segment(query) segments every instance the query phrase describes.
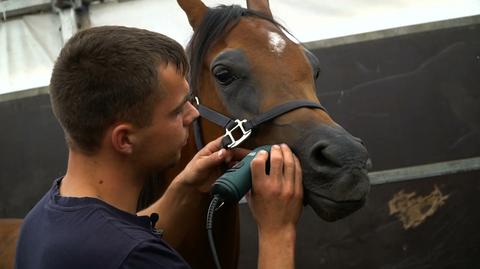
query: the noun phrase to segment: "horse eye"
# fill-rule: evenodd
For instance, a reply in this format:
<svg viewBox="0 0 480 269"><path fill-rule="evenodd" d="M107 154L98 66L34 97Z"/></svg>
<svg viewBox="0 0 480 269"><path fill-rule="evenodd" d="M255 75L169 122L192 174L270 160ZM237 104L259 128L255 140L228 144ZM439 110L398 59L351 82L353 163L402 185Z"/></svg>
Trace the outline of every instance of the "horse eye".
<svg viewBox="0 0 480 269"><path fill-rule="evenodd" d="M231 84L236 78L229 69L224 67L225 66L218 66L213 69L213 73L215 77L219 83L226 86L227 85Z"/></svg>

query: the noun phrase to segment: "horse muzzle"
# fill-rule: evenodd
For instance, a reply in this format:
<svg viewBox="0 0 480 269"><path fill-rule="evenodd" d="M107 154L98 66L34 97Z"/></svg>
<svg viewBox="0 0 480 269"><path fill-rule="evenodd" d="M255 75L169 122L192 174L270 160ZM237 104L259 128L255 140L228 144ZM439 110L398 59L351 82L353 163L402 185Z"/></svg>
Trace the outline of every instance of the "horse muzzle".
<svg viewBox="0 0 480 269"><path fill-rule="evenodd" d="M303 172L304 198L306 203L310 205L321 218L328 221L334 221L349 215L363 206L365 202L370 189L370 184L368 176L368 171L371 167L371 162L367 151L363 143L360 139L354 137L340 127L334 127L324 125L317 127L297 141L293 146L294 151L300 159Z"/></svg>

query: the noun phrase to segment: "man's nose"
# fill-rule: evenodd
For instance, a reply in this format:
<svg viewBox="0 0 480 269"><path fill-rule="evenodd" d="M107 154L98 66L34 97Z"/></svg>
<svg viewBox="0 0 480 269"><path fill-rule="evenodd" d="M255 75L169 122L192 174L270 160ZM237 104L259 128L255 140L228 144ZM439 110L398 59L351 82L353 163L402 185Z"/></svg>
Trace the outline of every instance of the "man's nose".
<svg viewBox="0 0 480 269"><path fill-rule="evenodd" d="M187 118L186 116L187 120L186 124L189 125L197 118L201 115L200 114L196 107L192 104L189 102L188 101L189 111Z"/></svg>
<svg viewBox="0 0 480 269"><path fill-rule="evenodd" d="M193 104L189 103L193 110L193 119L192 121L196 119L200 116L200 114L198 110Z"/></svg>

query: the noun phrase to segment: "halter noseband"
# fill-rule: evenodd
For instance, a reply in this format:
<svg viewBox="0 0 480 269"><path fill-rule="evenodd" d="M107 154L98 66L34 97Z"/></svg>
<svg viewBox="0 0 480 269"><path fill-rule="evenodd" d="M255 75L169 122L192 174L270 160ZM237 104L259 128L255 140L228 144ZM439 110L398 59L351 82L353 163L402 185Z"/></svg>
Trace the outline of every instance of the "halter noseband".
<svg viewBox="0 0 480 269"><path fill-rule="evenodd" d="M305 107L319 109L326 111L326 109L320 104L305 100L296 100L287 102L276 106L262 114L256 116L251 120L243 119L244 120L230 118L199 103L199 99L195 97L196 104L201 117L205 118L225 129L225 133L222 139L222 146L225 148L232 148L236 147L246 140L252 133L254 129L260 125L286 113L296 109ZM193 123L195 140L197 149L203 148L203 139L198 117ZM234 135L234 131L241 131L241 137L237 138Z"/></svg>

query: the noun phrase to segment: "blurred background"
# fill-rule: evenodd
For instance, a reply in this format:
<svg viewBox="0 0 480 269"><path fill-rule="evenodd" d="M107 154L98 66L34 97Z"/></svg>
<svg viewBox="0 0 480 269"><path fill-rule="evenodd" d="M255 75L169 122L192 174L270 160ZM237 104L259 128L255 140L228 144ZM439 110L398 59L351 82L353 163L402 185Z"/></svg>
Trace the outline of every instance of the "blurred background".
<svg viewBox="0 0 480 269"><path fill-rule="evenodd" d="M48 85L53 63L64 41L77 30L74 22L86 19L72 18L71 9L81 10L89 6L88 17L81 27L108 25L121 25L144 28L165 34L186 45L191 34L191 30L182 11L174 0L128 0L104 1L82 0L0 0L0 94L39 87ZM304 0L272 0L270 4L274 17L291 31L300 42L307 42L409 25L474 15L480 13L480 0L392 0L388 1L368 0L346 0L332 1ZM205 0L207 6L236 4L246 6L245 1L233 0ZM52 2L56 8L52 9Z"/></svg>

